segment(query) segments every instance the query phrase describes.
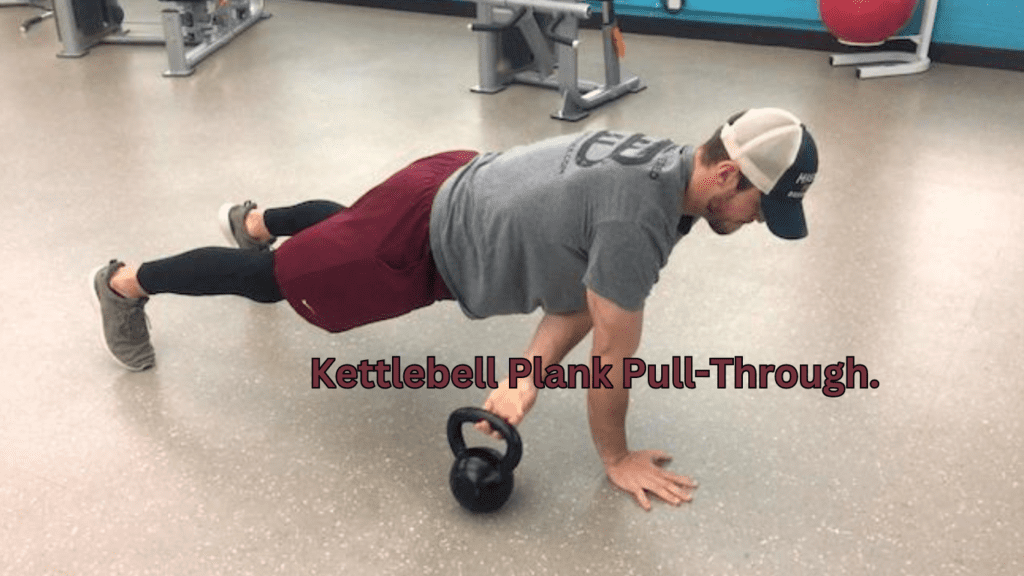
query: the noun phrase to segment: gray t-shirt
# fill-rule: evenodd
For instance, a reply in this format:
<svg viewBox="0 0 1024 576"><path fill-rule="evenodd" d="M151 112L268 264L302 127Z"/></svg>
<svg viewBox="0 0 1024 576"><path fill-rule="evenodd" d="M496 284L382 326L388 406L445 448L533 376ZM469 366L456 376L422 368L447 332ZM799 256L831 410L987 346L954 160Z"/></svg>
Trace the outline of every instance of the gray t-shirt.
<svg viewBox="0 0 1024 576"><path fill-rule="evenodd" d="M629 310L640 310L676 242L688 231L693 219L680 213L680 194L688 183L693 165L693 149L641 134L603 131L559 137L504 152L482 154L444 184L434 200L430 224L431 249L440 274L466 314L473 318L532 311L539 306L550 313L565 313L585 309L587 288Z"/></svg>

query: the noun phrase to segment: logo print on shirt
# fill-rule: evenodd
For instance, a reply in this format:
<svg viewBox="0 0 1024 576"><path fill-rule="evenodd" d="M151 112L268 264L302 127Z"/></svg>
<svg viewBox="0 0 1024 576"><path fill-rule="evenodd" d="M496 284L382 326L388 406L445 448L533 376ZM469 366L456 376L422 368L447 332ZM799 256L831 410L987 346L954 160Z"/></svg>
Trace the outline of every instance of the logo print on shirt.
<svg viewBox="0 0 1024 576"><path fill-rule="evenodd" d="M622 165L640 165L648 163L661 152L672 145L671 140L653 140L642 134L636 134L628 136L607 131L600 131L584 141L576 155L576 165L582 168L593 166L605 160L610 159Z"/></svg>

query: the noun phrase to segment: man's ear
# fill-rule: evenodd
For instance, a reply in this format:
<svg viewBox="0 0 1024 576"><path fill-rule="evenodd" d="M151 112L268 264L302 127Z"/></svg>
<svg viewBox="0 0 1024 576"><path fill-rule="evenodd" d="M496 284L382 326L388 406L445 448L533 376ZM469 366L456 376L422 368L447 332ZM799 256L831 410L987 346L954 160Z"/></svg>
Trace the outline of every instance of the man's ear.
<svg viewBox="0 0 1024 576"><path fill-rule="evenodd" d="M741 173L738 164L730 160L724 160L717 165L716 170L716 183L727 189L735 189L739 182Z"/></svg>

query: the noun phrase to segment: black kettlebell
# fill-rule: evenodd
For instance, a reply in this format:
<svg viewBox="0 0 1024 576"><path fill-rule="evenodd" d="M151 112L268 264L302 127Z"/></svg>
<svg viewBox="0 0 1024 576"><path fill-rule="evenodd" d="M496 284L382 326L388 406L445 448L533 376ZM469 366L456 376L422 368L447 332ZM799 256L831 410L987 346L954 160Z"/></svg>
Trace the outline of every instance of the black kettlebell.
<svg viewBox="0 0 1024 576"><path fill-rule="evenodd" d="M455 457L450 473L450 486L454 496L463 507L474 512L492 512L501 507L509 498L513 489L513 470L518 464L522 455L522 441L515 428L493 413L474 407L464 407L454 411L448 419L447 432L448 440ZM507 448L504 457L494 449L483 447L466 448L461 426L468 422L474 423L485 419L506 440Z"/></svg>

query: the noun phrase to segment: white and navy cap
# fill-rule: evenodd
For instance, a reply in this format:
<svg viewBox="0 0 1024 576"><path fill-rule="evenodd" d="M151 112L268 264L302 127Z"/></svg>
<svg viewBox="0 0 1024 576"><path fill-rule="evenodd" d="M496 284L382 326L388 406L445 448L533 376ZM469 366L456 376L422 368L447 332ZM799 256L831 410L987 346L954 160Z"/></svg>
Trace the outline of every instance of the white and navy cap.
<svg viewBox="0 0 1024 576"><path fill-rule="evenodd" d="M807 227L801 201L816 176L818 159L815 142L806 128L793 114L778 108L750 109L721 129L721 138L730 158L738 164L742 173L763 193L761 199L762 213L769 229L776 236L787 239L798 239L807 236Z"/></svg>

